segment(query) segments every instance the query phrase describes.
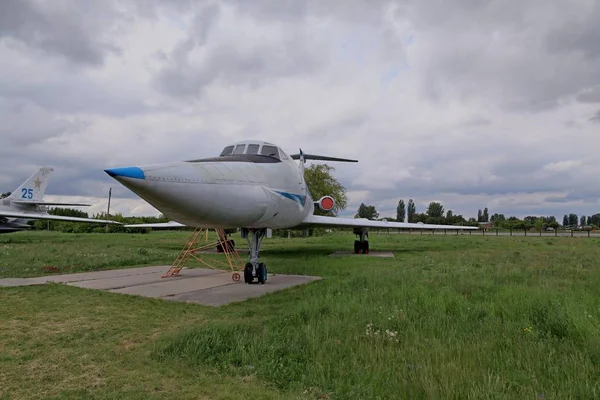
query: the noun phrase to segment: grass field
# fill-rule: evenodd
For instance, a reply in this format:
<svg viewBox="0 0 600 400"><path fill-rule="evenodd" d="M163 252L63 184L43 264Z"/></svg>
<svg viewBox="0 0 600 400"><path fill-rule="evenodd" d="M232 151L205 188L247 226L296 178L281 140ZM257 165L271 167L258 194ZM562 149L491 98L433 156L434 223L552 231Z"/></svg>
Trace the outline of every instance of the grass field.
<svg viewBox="0 0 600 400"><path fill-rule="evenodd" d="M183 398L270 399L319 398L342 399L436 398L537 399L600 398L600 239L573 238L371 235L371 248L395 251L395 258L326 257L331 251L351 249L353 238L351 234L334 234L318 238L265 240L262 255L271 272L320 275L324 280L218 309L82 289L60 285L0 289L0 398L108 398L112 399ZM33 232L0 236L0 278L43 275L42 266L56 266L62 273L134 266L170 264L188 235L182 232L151 233L146 235L64 234Z"/></svg>

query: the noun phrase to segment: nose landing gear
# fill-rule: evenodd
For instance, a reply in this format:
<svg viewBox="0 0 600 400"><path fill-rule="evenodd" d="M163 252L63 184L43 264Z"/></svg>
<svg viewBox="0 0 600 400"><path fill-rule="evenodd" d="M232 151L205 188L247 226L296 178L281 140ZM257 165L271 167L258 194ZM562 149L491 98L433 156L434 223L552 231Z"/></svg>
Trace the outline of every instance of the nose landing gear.
<svg viewBox="0 0 600 400"><path fill-rule="evenodd" d="M255 279L256 279L259 284L264 284L267 280L267 268L265 263L259 262L259 253L262 240L265 236L267 231L266 229L247 229L243 228L241 233L243 237L247 238L249 249L249 262L245 265L244 272L244 282L248 284L253 284Z"/></svg>

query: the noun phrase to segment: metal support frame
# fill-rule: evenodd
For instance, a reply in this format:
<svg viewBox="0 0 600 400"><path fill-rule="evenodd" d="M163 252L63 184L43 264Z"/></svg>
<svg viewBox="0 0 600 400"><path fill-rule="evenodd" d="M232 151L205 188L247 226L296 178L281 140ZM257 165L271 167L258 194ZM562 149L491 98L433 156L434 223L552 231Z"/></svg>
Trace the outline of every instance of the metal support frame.
<svg viewBox="0 0 600 400"><path fill-rule="evenodd" d="M229 248L227 236L223 229L216 229L217 237L217 242L208 242L208 229L197 228L190 236L181 251L177 256L168 272L161 277L164 278L178 275L187 262L192 258L213 269L222 269L214 267L214 263L224 267L228 266L232 273L232 279L236 282L240 280L240 274L239 272L242 268L242 262L240 257L235 249ZM205 260L209 257L203 257L199 254L203 251L216 248L220 244L226 257L226 261L220 260L211 256L210 263ZM202 245L199 244L199 239L205 235L205 243Z"/></svg>

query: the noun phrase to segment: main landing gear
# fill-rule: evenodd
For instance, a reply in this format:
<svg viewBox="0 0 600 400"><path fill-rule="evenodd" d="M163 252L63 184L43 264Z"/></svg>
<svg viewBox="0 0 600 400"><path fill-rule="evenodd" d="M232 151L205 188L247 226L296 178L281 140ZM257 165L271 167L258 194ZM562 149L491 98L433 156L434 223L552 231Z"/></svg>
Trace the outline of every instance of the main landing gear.
<svg viewBox="0 0 600 400"><path fill-rule="evenodd" d="M361 251L364 255L369 253L369 243L367 239L368 235L368 228L354 228L353 230L354 234L358 235L360 239L354 241L354 254L361 254Z"/></svg>
<svg viewBox="0 0 600 400"><path fill-rule="evenodd" d="M249 262L245 265L244 272L244 282L248 284L252 284L256 278L258 283L263 284L267 281L267 268L265 263L259 262L259 252L261 243L267 232L267 229L247 229L243 228L241 232L242 238L247 238L249 249Z"/></svg>

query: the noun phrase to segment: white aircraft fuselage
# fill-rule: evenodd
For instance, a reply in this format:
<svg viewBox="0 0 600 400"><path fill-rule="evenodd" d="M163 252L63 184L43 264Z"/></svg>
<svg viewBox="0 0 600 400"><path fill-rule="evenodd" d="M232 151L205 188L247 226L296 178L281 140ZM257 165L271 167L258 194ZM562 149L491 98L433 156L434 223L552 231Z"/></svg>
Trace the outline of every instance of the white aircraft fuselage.
<svg viewBox="0 0 600 400"><path fill-rule="evenodd" d="M304 180L302 163L298 164L274 145L264 144L276 148L280 153L274 156L255 154L235 154L199 160L110 169L105 171L169 218L186 225L201 228L264 228L279 229L297 226L309 215L314 214L314 204ZM261 146L263 142L250 142Z"/></svg>
<svg viewBox="0 0 600 400"><path fill-rule="evenodd" d="M360 238L354 242L354 253L369 253L368 228L427 229L475 229L475 227L456 227L440 225L377 221L314 215L315 205L326 212L334 207L334 199L329 196L324 196L316 202L312 199L304 179L304 161L308 159L315 160L357 162L353 160L299 153L290 157L274 144L258 141L244 141L226 147L219 157L173 163L108 169L104 171L152 205L175 223L124 225L128 227L143 226L147 227L184 226L213 229L241 229L241 236L248 240L249 250L249 260L244 269L244 281L251 284L255 278L262 284L268 279L266 265L259 262L260 244L268 229L280 229L313 226L328 227L351 227ZM297 165L294 159L300 160Z"/></svg>

